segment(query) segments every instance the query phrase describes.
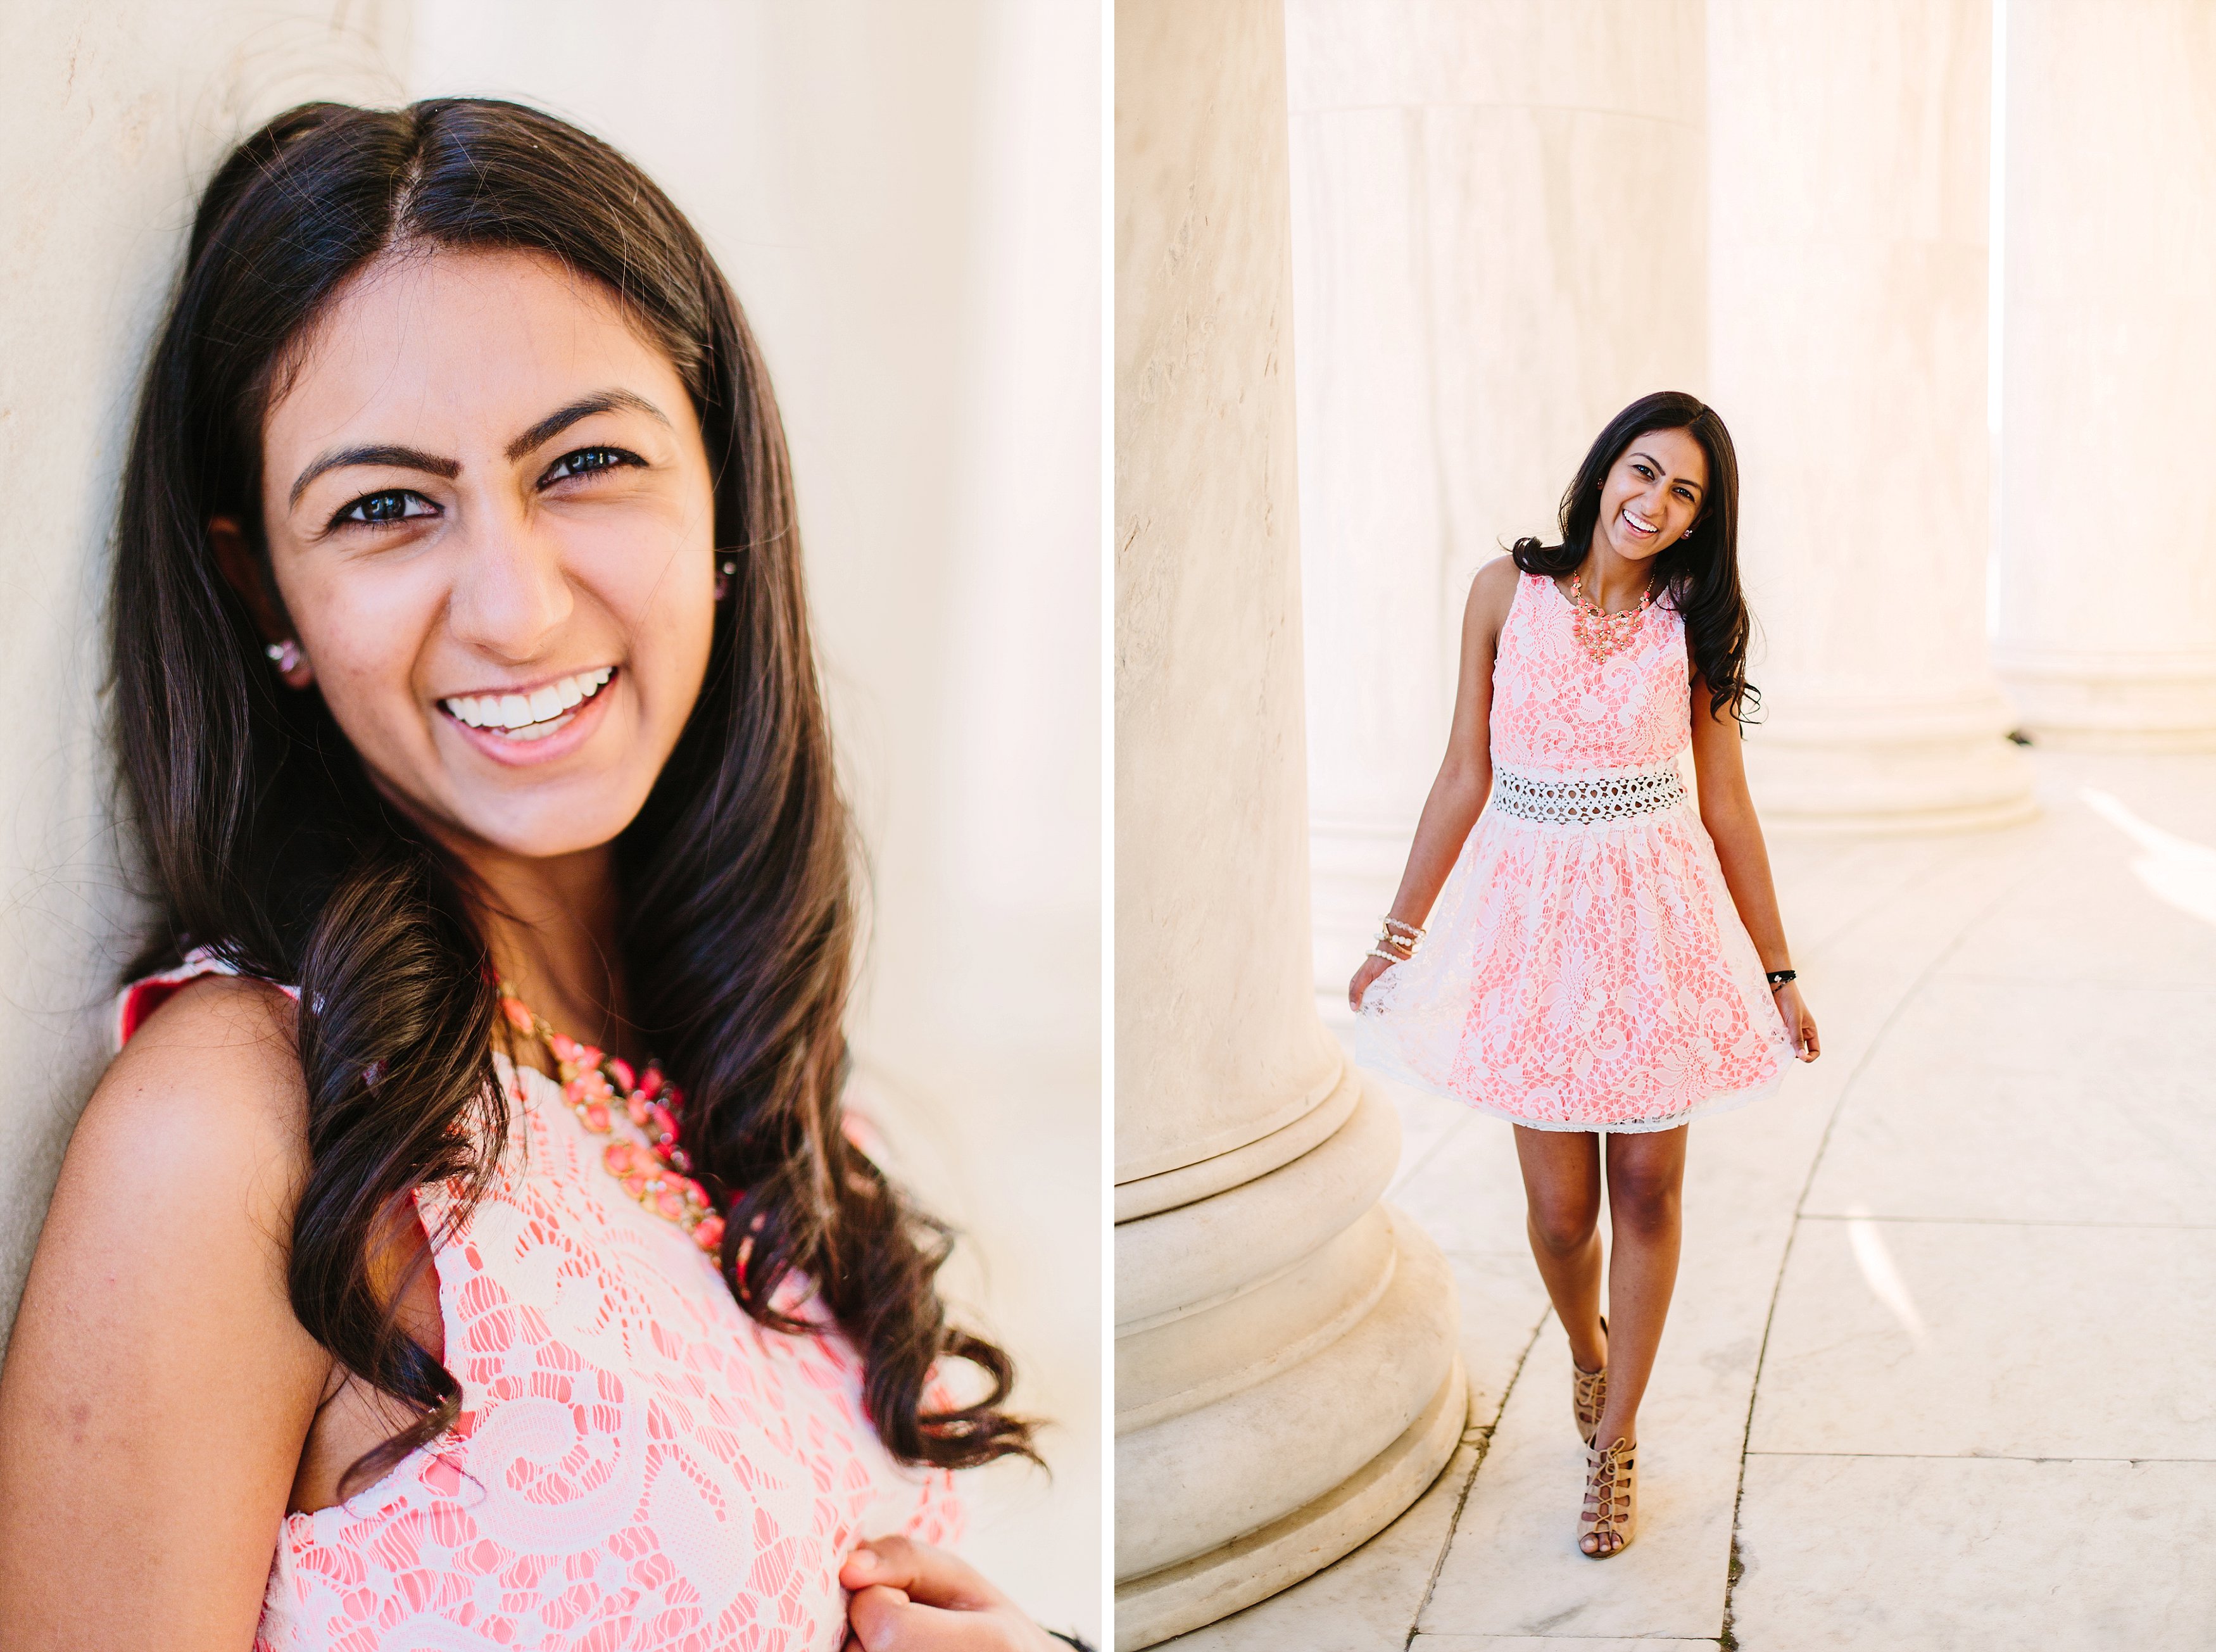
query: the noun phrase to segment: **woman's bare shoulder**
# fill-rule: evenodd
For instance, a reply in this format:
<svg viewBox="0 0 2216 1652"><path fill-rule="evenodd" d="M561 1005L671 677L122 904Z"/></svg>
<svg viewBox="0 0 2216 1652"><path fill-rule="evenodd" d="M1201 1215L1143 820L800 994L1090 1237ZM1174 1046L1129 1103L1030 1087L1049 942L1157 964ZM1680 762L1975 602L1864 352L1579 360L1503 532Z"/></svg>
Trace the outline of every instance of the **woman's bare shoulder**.
<svg viewBox="0 0 2216 1652"><path fill-rule="evenodd" d="M305 1089L293 1046L289 1002L272 988L236 980L206 980L181 990L151 1016L103 1076L71 1137L0 1374L0 1643L31 1623L71 1623L93 1644L121 1623L208 1608L249 1635L276 1529L331 1362L292 1313L287 1281L291 1216L308 1170ZM117 1556L164 1556L157 1567Z"/></svg>
<svg viewBox="0 0 2216 1652"><path fill-rule="evenodd" d="M1496 637L1505 620L1514 599L1521 575L1512 556L1504 554L1485 562L1474 576L1465 609L1465 632Z"/></svg>
<svg viewBox="0 0 2216 1652"><path fill-rule="evenodd" d="M264 982L210 976L186 985L156 1009L112 1062L89 1101L71 1143L63 1174L95 1174L106 1186L122 1180L139 1195L194 1198L193 1175L213 1174L234 1193L250 1193L255 1208L286 1207L307 1168L305 1089L296 1047L294 1005L284 993Z"/></svg>

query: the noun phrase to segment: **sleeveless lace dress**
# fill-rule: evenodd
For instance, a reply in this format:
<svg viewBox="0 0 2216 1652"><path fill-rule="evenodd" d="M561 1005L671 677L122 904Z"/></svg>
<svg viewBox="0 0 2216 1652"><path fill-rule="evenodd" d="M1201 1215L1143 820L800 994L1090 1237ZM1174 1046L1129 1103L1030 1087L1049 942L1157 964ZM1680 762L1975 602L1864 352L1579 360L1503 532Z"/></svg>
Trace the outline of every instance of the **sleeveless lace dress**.
<svg viewBox="0 0 2216 1652"><path fill-rule="evenodd" d="M1777 1087L1792 1052L1757 956L1732 902L1710 840L1684 788L1676 761L1690 743L1690 675L1682 617L1658 601L1625 649L1596 663L1574 637L1572 604L1548 576L1523 574L1499 641L1489 725L1493 791L1435 902L1424 944L1413 960L1388 967L1366 993L1357 1029L1357 1059L1386 1076L1530 1127L1567 1131L1653 1131L1747 1103Z"/></svg>
<svg viewBox="0 0 2216 1652"><path fill-rule="evenodd" d="M862 1407L860 1360L838 1334L780 1335L750 1320L689 1236L624 1195L553 1080L498 1058L513 1120L499 1183L435 1254L447 1365L463 1389L459 1425L340 1505L284 1519L255 1643L256 1652L615 1652L615 1649L838 1652L846 1628L837 1569L859 1539L892 1531L942 1545L958 1537L961 1519L950 1475L900 1466L882 1446ZM126 989L118 1008L118 1047L170 991L228 965L200 953ZM438 1235L442 1195L427 1187L416 1199L428 1232Z"/></svg>

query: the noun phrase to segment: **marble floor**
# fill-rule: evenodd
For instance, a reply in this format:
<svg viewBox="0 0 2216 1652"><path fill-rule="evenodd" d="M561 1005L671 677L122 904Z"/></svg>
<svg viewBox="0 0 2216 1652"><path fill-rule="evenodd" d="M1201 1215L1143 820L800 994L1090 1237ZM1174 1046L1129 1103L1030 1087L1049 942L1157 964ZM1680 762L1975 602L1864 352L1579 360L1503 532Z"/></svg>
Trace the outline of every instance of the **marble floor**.
<svg viewBox="0 0 2216 1652"><path fill-rule="evenodd" d="M2119 757L2035 752L2044 810L2032 823L1954 836L1787 839L1771 845L1783 909L1826 1055L1764 1104L1705 1123L1692 1133L1682 1279L1640 1421L1640 1528L1632 1547L1603 1563L1573 1549L1582 1452L1568 1422L1568 1353L1529 1259L1509 1126L1403 1091L1404 1161L1390 1199L1420 1220L1450 1257L1461 1291L1473 1410L1462 1448L1426 1496L1379 1538L1287 1593L1167 1644L1181 1652L1574 1652L1706 1645L1769 1652L2193 1648L2216 1645L2216 756Z"/></svg>

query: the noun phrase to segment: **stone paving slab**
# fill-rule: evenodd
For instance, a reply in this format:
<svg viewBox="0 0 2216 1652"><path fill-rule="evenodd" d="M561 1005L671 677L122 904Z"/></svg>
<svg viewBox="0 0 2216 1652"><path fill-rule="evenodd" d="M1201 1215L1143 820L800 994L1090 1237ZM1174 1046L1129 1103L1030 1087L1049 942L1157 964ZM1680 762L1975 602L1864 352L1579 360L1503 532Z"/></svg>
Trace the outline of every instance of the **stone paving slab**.
<svg viewBox="0 0 2216 1652"><path fill-rule="evenodd" d="M2201 1538L2216 1526L2216 1478L2201 1464L2003 1461L1956 1458L1756 1455L1748 1458L1739 1528L1744 1572L1733 1593L1733 1631L1742 1652L2179 1652L2216 1642L2216 1549Z"/></svg>
<svg viewBox="0 0 2216 1652"><path fill-rule="evenodd" d="M1503 1637L1453 1634L1419 1634L1410 1643L1409 1652L1653 1652L1659 1649L1715 1646L1714 1637L1685 1638L1677 1637L1599 1638L1582 1637Z"/></svg>
<svg viewBox="0 0 2216 1652"><path fill-rule="evenodd" d="M2216 1458L2216 1380L2211 1380L2205 1304L2216 1303L2216 1230L1811 1220L1800 1223L1781 1287L1749 1441L1751 1451L2051 1458Z"/></svg>

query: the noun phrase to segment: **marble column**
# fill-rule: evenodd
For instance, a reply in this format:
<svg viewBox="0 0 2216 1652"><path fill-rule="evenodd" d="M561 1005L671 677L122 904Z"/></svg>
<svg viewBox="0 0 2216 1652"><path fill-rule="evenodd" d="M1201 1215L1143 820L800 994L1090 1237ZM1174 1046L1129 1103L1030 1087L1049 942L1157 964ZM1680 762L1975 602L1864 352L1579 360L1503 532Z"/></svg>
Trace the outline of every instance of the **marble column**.
<svg viewBox="0 0 2216 1652"><path fill-rule="evenodd" d="M1878 0L1821 9L1770 0L1712 0L1708 10L1711 400L1733 430L1741 466L1740 552L1746 590L1759 627L1749 675L1764 692L1766 719L1749 735L1749 779L1766 824L1895 829L1997 825L2032 811L2030 765L2004 738L2014 718L1990 665L1986 632L1990 463L1985 401L1989 35L1987 0Z"/></svg>
<svg viewBox="0 0 2216 1652"><path fill-rule="evenodd" d="M1396 886L1419 812L1443 752L1454 696L1462 609L1474 572L1521 534L1555 537L1560 498L1594 435L1622 405L1657 389L1705 390L1707 347L1702 0L1577 0L1543 6L1512 0L1287 0L1302 558L1317 988L1327 1017L1349 1021L1343 991Z"/></svg>
<svg viewBox="0 0 2216 1652"><path fill-rule="evenodd" d="M2216 14L2201 0L2016 0L2007 11L1999 580L1997 666L2037 743L2145 749L2216 749L2216 525L2195 478L2209 466L2211 383L2216 379L2216 311L2207 291L2216 249Z"/></svg>
<svg viewBox="0 0 2216 1652"><path fill-rule="evenodd" d="M1117 1645L1142 1648L1236 1610L1330 1563L1400 1513L1445 1464L1466 1421L1452 1281L1436 1247L1378 1201L1398 1159L1397 1119L1319 1022L1310 990L1283 21L1277 0L1123 0L1117 11Z"/></svg>

